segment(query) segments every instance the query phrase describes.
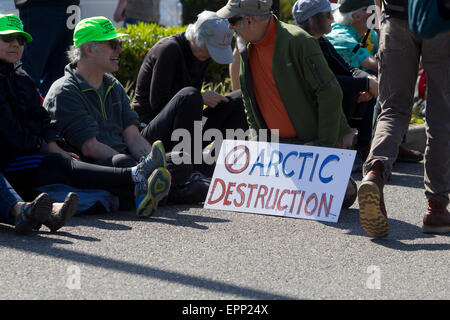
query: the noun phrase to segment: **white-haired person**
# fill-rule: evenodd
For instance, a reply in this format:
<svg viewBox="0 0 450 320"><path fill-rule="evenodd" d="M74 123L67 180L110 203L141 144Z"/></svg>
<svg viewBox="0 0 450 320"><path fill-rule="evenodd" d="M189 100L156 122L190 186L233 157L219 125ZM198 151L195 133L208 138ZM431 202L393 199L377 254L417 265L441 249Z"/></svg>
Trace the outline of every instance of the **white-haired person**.
<svg viewBox="0 0 450 320"><path fill-rule="evenodd" d="M165 167L164 149L160 142L155 142L148 154L140 163L130 168L115 168L87 163L80 161L78 155L63 150L59 144L60 139L56 125L46 110L41 106L39 94L31 78L18 63L22 56L25 43L32 41L32 36L23 30L22 23L15 14L0 15L0 148L2 152L0 159L0 170L14 189L27 201L33 197L34 189L51 184L63 184L81 189L98 189L107 190L119 196L120 206L126 203L132 204L127 209L136 206L137 215L141 217L149 216L156 211L158 203L167 193L170 187L171 178ZM98 45L102 50L103 55L113 50L111 41L118 36L108 28L111 32L99 32L104 38ZM76 124L79 118L73 117L72 122ZM114 61L105 61L107 65ZM90 124L85 122L86 128ZM78 100L80 106L82 101Z"/></svg>
<svg viewBox="0 0 450 320"><path fill-rule="evenodd" d="M374 0L339 0L338 2L340 5L339 9L333 12L335 23L332 24L332 30L326 36L340 54L352 67L369 70L375 74L378 72L378 62L375 57L378 47L378 34L373 30L369 29L369 18L371 15L371 11L366 9L370 6L374 6Z"/></svg>
<svg viewBox="0 0 450 320"><path fill-rule="evenodd" d="M142 133L150 142L160 139L168 152L178 143L171 140L172 132L177 129L186 129L192 137L191 159L195 170L199 170L208 175L206 171L202 165L194 162L194 121L202 121L202 117L207 117L206 122L203 127L204 132L210 128L219 129L225 137L225 129L248 129L243 106L242 100L224 96L213 91L201 92L207 69L211 59L220 64L230 64L233 60L231 45L234 32L228 28L228 21L218 18L214 12L204 10L198 17L195 23L189 25L186 31L160 40L157 44L150 49L141 66L137 80L136 93L131 107L139 114L141 122L147 124Z"/></svg>

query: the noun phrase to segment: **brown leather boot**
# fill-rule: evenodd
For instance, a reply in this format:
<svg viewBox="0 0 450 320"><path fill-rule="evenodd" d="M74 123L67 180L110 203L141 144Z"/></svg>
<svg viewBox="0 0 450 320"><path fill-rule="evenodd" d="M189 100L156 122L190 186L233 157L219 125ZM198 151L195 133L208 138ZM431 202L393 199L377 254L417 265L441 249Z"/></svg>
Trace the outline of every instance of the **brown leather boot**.
<svg viewBox="0 0 450 320"><path fill-rule="evenodd" d="M422 232L427 233L438 233L438 234L450 232L450 214L448 210L446 205L437 201L433 199L428 199L428 208L427 212L424 216L423 221Z"/></svg>
<svg viewBox="0 0 450 320"><path fill-rule="evenodd" d="M383 177L383 166L380 161L376 161L371 169L363 179L358 190L358 199L360 210L360 223L364 230L371 236L377 238L386 237L389 233L389 228L386 209L385 207L383 193L384 182Z"/></svg>

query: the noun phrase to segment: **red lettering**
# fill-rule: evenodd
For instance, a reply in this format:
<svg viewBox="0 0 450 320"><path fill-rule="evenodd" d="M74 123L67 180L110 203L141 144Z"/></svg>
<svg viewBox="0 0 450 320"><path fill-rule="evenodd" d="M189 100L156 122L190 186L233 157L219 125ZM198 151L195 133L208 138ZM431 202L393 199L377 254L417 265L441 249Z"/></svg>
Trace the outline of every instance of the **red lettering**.
<svg viewBox="0 0 450 320"><path fill-rule="evenodd" d="M284 207L280 207L280 204L283 197L286 193L289 194L291 190L285 189L281 192L279 199L278 200L277 207L278 211L283 211L289 206L287 205L282 206ZM292 209L291 210L292 212Z"/></svg>
<svg viewBox="0 0 450 320"><path fill-rule="evenodd" d="M276 192L272 206L269 206L269 204L273 191L274 188L272 187L270 191L269 196L267 200L265 208L268 209L274 209L278 198L279 190L280 189L276 189Z"/></svg>
<svg viewBox="0 0 450 320"><path fill-rule="evenodd" d="M322 205L324 206L325 210L325 216L328 217L330 212L331 207L333 199L333 195L330 195L329 200L329 202L327 206L326 197L326 193L322 194L322 195L319 207L318 215L319 217L322 210Z"/></svg>
<svg viewBox="0 0 450 320"><path fill-rule="evenodd" d="M235 198L233 201L234 205L237 207L241 207L243 204L245 200L245 194L243 190L240 188L248 186L244 183L242 183L237 186L237 191L240 195L241 199L241 202L237 203Z"/></svg>
<svg viewBox="0 0 450 320"><path fill-rule="evenodd" d="M217 203L222 200L222 199L224 196L225 187L225 182L222 180L218 178L216 178L216 180L214 182L213 187L208 200L208 204L213 204ZM211 200L211 199L214 194L217 184L218 183L220 183L222 187L222 192L219 198L215 200Z"/></svg>
<svg viewBox="0 0 450 320"><path fill-rule="evenodd" d="M257 188L259 186L256 184L250 184L249 183L248 188L250 188L249 198L248 199L246 207L248 208L250 204L253 192L253 190Z"/></svg>
<svg viewBox="0 0 450 320"><path fill-rule="evenodd" d="M301 195L301 197L297 212L297 215L301 214L300 213L303 200L304 199L305 191L303 191Z"/></svg>
<svg viewBox="0 0 450 320"><path fill-rule="evenodd" d="M305 209L304 209L306 214L308 215L312 215L314 214L317 207L318 202L317 195L314 193L307 198L305 205ZM314 208L311 210L308 209L309 204L312 200L313 198L314 200Z"/></svg>
<svg viewBox="0 0 450 320"><path fill-rule="evenodd" d="M299 194L302 192L298 190L292 190L292 194L294 195L293 198L290 209L290 213L292 213L295 202L295 201L297 194Z"/></svg>
<svg viewBox="0 0 450 320"><path fill-rule="evenodd" d="M228 200L229 194L230 196L233 192L232 190L231 192L231 187L233 187L237 184L233 182L230 182L229 181L228 186L225 196L223 204L227 206L231 205L232 202Z"/></svg>
<svg viewBox="0 0 450 320"><path fill-rule="evenodd" d="M268 188L264 185L260 185L258 192L257 197L255 201L254 208L256 208L258 200L258 199L262 199L261 200L262 205L261 208L264 208L264 198L266 195L268 191ZM264 193L260 192L264 189Z"/></svg>

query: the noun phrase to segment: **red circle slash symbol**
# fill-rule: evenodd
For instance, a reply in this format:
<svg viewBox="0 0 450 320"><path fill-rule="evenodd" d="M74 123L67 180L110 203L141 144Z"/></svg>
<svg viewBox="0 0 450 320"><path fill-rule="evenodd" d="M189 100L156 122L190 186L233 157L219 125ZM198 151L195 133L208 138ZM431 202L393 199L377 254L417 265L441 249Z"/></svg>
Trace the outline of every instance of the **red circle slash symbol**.
<svg viewBox="0 0 450 320"><path fill-rule="evenodd" d="M231 173L236 174L243 172L248 166L250 158L249 154L249 150L245 145L241 145L233 148L228 154L225 159L225 166L227 170ZM240 160L243 157L245 157L245 161Z"/></svg>

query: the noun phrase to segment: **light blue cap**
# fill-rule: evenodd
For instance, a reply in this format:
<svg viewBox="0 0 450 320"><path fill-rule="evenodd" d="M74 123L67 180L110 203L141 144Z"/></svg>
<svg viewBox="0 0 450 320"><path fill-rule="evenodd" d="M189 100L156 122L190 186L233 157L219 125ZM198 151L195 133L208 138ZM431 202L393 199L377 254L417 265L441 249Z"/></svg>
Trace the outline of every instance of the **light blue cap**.
<svg viewBox="0 0 450 320"><path fill-rule="evenodd" d="M338 9L341 4L331 3L327 0L297 0L292 9L292 13L296 21L299 23L305 22L307 20L318 13L325 12L329 12Z"/></svg>

